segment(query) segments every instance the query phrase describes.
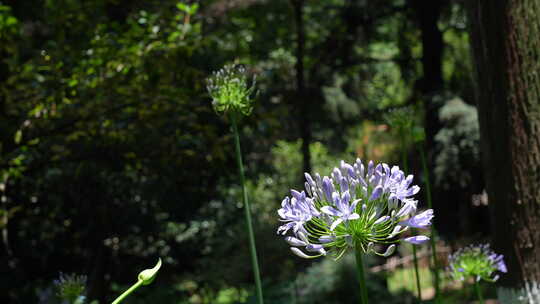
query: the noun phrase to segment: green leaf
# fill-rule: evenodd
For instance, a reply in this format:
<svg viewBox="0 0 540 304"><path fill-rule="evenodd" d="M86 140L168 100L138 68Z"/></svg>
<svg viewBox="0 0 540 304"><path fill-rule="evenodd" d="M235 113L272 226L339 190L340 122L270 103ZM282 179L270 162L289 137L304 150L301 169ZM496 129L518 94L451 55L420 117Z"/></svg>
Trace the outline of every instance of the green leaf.
<svg viewBox="0 0 540 304"><path fill-rule="evenodd" d="M199 5L200 4L196 3L192 5L191 6L189 10L189 14L191 15L194 15L197 11L199 7Z"/></svg>
<svg viewBox="0 0 540 304"><path fill-rule="evenodd" d="M17 144L19 144L21 142L22 136L22 129L21 131L20 129L16 131L14 138L14 142Z"/></svg>
<svg viewBox="0 0 540 304"><path fill-rule="evenodd" d="M189 13L190 11L190 10L189 6L184 3L181 2L176 5L178 9L186 13Z"/></svg>
<svg viewBox="0 0 540 304"><path fill-rule="evenodd" d="M412 130L412 134L414 142L421 142L425 140L425 135L424 128L420 127L414 127Z"/></svg>

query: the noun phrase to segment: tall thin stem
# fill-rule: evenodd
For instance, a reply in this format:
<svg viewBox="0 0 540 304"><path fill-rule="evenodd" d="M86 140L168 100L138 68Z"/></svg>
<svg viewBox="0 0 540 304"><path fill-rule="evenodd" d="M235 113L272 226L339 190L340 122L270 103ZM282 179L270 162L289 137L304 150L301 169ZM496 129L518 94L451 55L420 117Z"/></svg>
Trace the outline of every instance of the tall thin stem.
<svg viewBox="0 0 540 304"><path fill-rule="evenodd" d="M365 275L363 257L363 251L360 245L358 244L357 243L355 250L356 262L358 277L360 288L360 296L361 300L360 303L363 304L368 304L368 296L366 283L365 279Z"/></svg>
<svg viewBox="0 0 540 304"><path fill-rule="evenodd" d="M479 300L479 304L483 304L485 303L483 297L481 289L478 281L476 279L475 281L475 289Z"/></svg>
<svg viewBox="0 0 540 304"><path fill-rule="evenodd" d="M431 236L430 240L432 252L432 270L434 275L435 291L435 302L440 304L440 283L439 268L437 256L436 245L436 236L437 234L434 225L431 225ZM430 180L429 169L427 165L427 162L423 145L423 142L418 145L418 147L421 158L422 165L424 173L424 180L426 188L426 196L429 210L432 209L432 204L431 185Z"/></svg>
<svg viewBox="0 0 540 304"><path fill-rule="evenodd" d="M417 253L415 245L412 245L413 257L413 262L415 270L415 274L417 290L417 296L420 301L422 298L421 287L420 282L420 278L418 268L418 262Z"/></svg>
<svg viewBox="0 0 540 304"><path fill-rule="evenodd" d="M413 266L414 264L416 282L418 299L421 300L422 298L420 279L418 268L418 262L417 253L415 245L412 245L413 261ZM401 137L402 160L404 172L408 172L408 161L406 145L406 141L405 139L406 135L402 133Z"/></svg>
<svg viewBox="0 0 540 304"><path fill-rule="evenodd" d="M250 207L247 194L245 187L245 181L243 164L242 160L241 151L238 128L237 127L237 122L236 113L231 112L230 117L234 135L235 141L236 156L242 189L242 194L245 213L245 217L248 233L251 258L256 287L256 291L258 302L259 304L263 304L263 298L261 282L257 256L254 235L252 225Z"/></svg>
<svg viewBox="0 0 540 304"><path fill-rule="evenodd" d="M112 304L116 304L120 303L123 299L129 295L139 287L140 287L143 282L142 280L139 280L134 284L127 290L123 293L117 298L112 302Z"/></svg>

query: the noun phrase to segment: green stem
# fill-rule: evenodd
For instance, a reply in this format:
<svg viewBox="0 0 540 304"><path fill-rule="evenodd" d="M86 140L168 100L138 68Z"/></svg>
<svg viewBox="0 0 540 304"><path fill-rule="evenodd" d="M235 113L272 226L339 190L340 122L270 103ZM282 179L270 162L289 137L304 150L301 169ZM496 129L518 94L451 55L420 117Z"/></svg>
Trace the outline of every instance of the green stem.
<svg viewBox="0 0 540 304"><path fill-rule="evenodd" d="M422 298L421 290L420 279L418 268L418 260L417 253L415 245L412 244L413 260L414 267L415 271L416 284L417 288L417 295L419 300L423 299ZM406 141L405 139L406 135L402 133L401 137L402 159L404 172L407 173L408 169L408 161L406 145Z"/></svg>
<svg viewBox="0 0 540 304"><path fill-rule="evenodd" d="M422 298L421 287L420 282L420 278L418 268L418 262L417 253L415 245L412 245L413 257L413 262L415 270L415 274L417 290L417 296L420 301Z"/></svg>
<svg viewBox="0 0 540 304"><path fill-rule="evenodd" d="M111 303L113 304L117 304L119 303L126 297L142 285L143 281L141 280L139 280L134 284L127 290L123 293L117 298Z"/></svg>
<svg viewBox="0 0 540 304"><path fill-rule="evenodd" d="M247 194L245 187L245 180L241 152L238 128L237 129L236 113L232 112L230 116L235 140L236 157L237 161L238 167L242 188L243 201L245 213L245 217L248 233L251 258L256 287L256 291L258 302L259 304L263 304L263 296L260 275L255 244L255 241L252 224L251 217L250 207Z"/></svg>
<svg viewBox="0 0 540 304"><path fill-rule="evenodd" d="M479 300L479 304L484 304L484 300L483 298L481 289L478 281L476 279L475 281L475 289Z"/></svg>
<svg viewBox="0 0 540 304"><path fill-rule="evenodd" d="M431 225L431 236L430 240L432 252L432 271L434 275L435 291L435 303L440 303L440 284L439 267L437 258L436 243L436 236L437 234L434 225ZM419 148L424 174L424 180L426 188L426 196L429 209L432 209L432 200L430 179L429 170L423 146L423 143L420 143Z"/></svg>
<svg viewBox="0 0 540 304"><path fill-rule="evenodd" d="M368 304L368 296L364 270L363 256L363 252L360 245L358 244L355 249L356 263L358 276L360 287L360 296L361 300L360 303L363 304Z"/></svg>

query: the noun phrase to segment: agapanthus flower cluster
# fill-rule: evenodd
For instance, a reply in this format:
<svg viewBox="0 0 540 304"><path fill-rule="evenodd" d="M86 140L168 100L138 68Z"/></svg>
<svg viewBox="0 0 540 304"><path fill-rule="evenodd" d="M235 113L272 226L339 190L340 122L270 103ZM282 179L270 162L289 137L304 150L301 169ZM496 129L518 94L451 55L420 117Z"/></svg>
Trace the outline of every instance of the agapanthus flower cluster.
<svg viewBox="0 0 540 304"><path fill-rule="evenodd" d="M478 281L483 280L490 282L494 282L499 278L499 274L493 275L497 271L507 273L507 268L503 259L503 255L499 255L491 250L489 244L480 244L478 245L470 245L459 250L449 256L449 269L452 276L457 280L463 281L469 278L474 278Z"/></svg>
<svg viewBox="0 0 540 304"><path fill-rule="evenodd" d="M290 230L293 234L284 238L292 246L291 251L302 258L315 258L331 252L336 259L342 256L349 247L356 247L364 253L374 253L386 257L393 253L400 238L409 228L426 228L430 226L434 211L430 209L417 214L417 202L413 197L421 189L416 185L412 185L413 176L406 174L396 166L391 167L384 163L376 164L371 160L366 167L359 158L353 165L341 161L339 168L334 168L330 176L321 177L318 173L312 176L306 172L305 190L301 191L291 190L291 197L285 197L278 212L280 219L284 224L278 228L278 234L286 235ZM422 234L405 238L402 240L414 244L421 244L430 239ZM376 244L387 246L381 253L376 251Z"/></svg>
<svg viewBox="0 0 540 304"><path fill-rule="evenodd" d="M87 277L83 275L67 274L60 273L59 279L54 280L54 284L57 290L57 294L59 298L68 302L69 303L84 303L85 295L84 297L87 281Z"/></svg>
<svg viewBox="0 0 540 304"><path fill-rule="evenodd" d="M249 85L246 70L243 65L226 65L221 69L213 73L212 76L207 79L207 89L212 99L212 104L216 112L221 113L226 113L230 111L234 111L248 116L251 113L253 100L252 96L255 92L255 77Z"/></svg>

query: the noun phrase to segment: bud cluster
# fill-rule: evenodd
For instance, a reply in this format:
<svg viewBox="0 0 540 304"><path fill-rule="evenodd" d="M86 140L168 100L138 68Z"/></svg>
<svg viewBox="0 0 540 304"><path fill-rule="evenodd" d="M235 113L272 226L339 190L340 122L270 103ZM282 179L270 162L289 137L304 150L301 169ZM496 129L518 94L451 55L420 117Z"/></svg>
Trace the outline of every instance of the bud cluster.
<svg viewBox="0 0 540 304"><path fill-rule="evenodd" d="M217 113L227 113L230 111L238 112L244 115L249 115L253 109L252 105L253 101L252 96L255 92L255 76L249 85L246 70L242 65L226 65L221 69L213 73L212 76L207 79L207 89L212 99L212 105Z"/></svg>
<svg viewBox="0 0 540 304"><path fill-rule="evenodd" d="M507 269L503 259L503 255L499 255L491 250L489 244L481 244L479 245L470 245L459 250L449 256L449 269L451 274L455 279L463 281L469 278L474 278L478 281L483 280L490 282L494 282L499 279L499 275L494 275L495 270L506 274Z"/></svg>

